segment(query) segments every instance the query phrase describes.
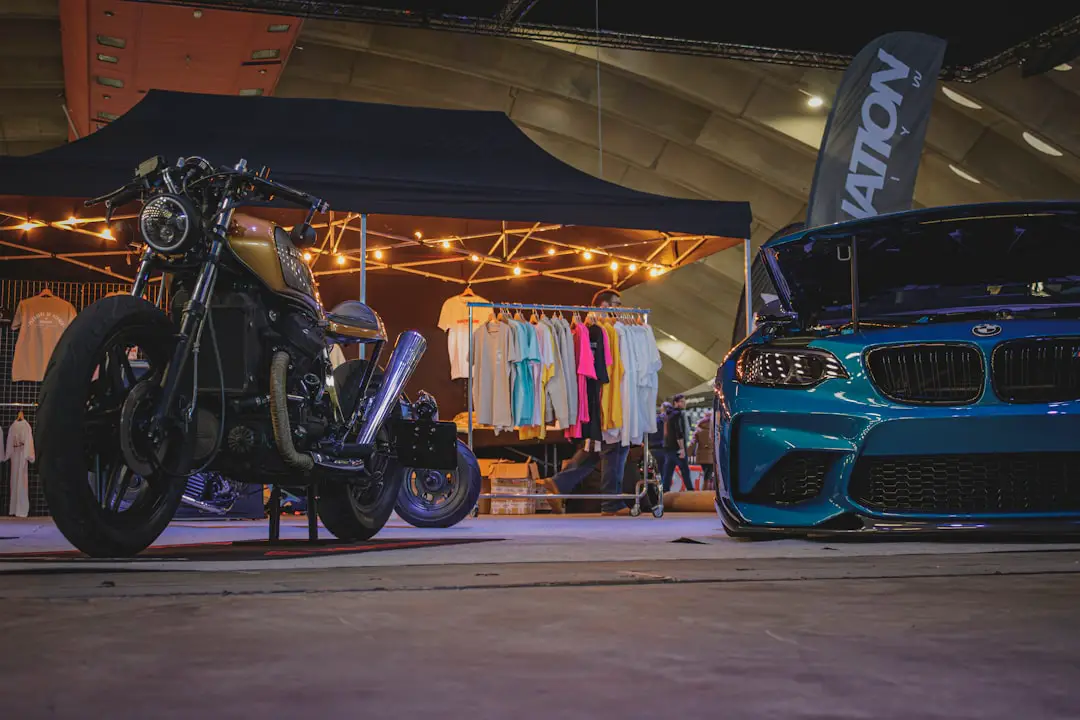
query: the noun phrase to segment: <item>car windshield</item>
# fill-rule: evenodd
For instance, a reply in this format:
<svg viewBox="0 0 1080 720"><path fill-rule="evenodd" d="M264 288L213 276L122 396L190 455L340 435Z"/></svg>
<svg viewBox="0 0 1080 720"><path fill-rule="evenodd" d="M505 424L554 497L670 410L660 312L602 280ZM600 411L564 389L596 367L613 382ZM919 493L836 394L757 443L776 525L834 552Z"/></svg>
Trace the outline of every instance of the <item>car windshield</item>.
<svg viewBox="0 0 1080 720"><path fill-rule="evenodd" d="M860 320L883 320L958 314L1032 313L1053 316L1080 308L1080 219L1073 210L988 215L944 219L894 218L846 232L814 232L796 241L768 248L790 293L791 304L806 324L842 324L851 319L850 249L853 237L856 241Z"/></svg>

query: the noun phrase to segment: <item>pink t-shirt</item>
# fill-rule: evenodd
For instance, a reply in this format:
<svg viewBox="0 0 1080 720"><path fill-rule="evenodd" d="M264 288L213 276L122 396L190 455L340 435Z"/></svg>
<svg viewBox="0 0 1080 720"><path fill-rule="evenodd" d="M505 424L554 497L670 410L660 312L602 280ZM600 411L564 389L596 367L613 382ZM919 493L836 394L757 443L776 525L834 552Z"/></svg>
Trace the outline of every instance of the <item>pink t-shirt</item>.
<svg viewBox="0 0 1080 720"><path fill-rule="evenodd" d="M590 421L587 395L586 378L596 379L595 360L591 347L587 327L580 323L574 325L572 329L573 336L576 347L575 354L577 358L578 406L577 422L566 431L566 438L581 438L581 423Z"/></svg>

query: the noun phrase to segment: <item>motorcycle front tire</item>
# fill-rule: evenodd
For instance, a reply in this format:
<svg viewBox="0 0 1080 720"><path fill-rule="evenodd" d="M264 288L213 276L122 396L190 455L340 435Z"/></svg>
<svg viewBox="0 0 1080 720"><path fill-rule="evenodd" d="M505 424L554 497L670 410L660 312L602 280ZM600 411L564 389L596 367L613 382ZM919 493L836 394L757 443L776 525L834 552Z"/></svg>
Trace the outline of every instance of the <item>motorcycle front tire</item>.
<svg viewBox="0 0 1080 720"><path fill-rule="evenodd" d="M50 515L57 527L69 542L91 557L113 558L134 556L152 544L166 528L179 506L185 485L182 481L162 481L151 489L153 496L137 508L126 512L109 512L101 507L100 499L95 497L88 477L91 467L88 460L87 403L93 378L102 354L120 334L128 335L163 361L171 355L175 329L163 312L147 301L131 296L112 296L98 301L76 316L61 338L50 359L41 389L34 433L38 469ZM190 445L180 451L190 455Z"/></svg>
<svg viewBox="0 0 1080 720"><path fill-rule="evenodd" d="M327 530L338 539L345 542L364 541L376 535L385 525L392 513L406 473L406 468L398 466L394 461L388 461L381 485L373 491L362 492L360 486L332 480L320 484L318 496L318 514ZM350 415L359 401L358 385L366 363L358 359L345 362L334 370L334 382L339 391L339 400L346 417ZM379 375L372 380L372 390L376 387Z"/></svg>

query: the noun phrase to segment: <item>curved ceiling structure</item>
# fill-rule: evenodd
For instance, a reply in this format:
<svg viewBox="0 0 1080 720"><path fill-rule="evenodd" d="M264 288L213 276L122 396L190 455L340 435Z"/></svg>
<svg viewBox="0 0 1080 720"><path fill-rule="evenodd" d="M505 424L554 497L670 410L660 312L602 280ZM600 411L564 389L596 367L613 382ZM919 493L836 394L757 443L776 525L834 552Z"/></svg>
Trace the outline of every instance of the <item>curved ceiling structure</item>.
<svg viewBox="0 0 1080 720"><path fill-rule="evenodd" d="M274 93L279 96L332 98L413 105L503 111L543 148L571 165L631 188L673 196L750 201L754 215L753 241L758 244L784 225L803 218L817 151L839 72L749 62L317 20L305 21ZM1080 198L1080 69L1061 69L1024 80L1015 66L972 84L944 84L934 108L916 190L916 202L922 206L1013 199ZM743 274L742 252L731 248L631 290L627 303L652 307L667 361L661 391L668 393L694 386L712 374L728 347ZM0 9L0 90L1 152L24 153L65 141L67 132L60 94L63 89L58 23L47 2L21 1ZM22 6L22 16L16 23L11 10ZM809 101L814 96L826 100L815 108Z"/></svg>

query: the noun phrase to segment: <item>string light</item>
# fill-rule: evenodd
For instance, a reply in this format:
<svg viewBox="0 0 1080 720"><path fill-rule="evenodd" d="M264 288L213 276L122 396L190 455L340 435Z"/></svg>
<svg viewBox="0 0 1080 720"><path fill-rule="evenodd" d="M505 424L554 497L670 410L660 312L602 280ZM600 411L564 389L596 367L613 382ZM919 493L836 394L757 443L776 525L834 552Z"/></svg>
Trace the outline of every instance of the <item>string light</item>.
<svg viewBox="0 0 1080 720"><path fill-rule="evenodd" d="M470 260L475 263L475 262L479 262L480 258L477 254L471 254L470 256Z"/></svg>
<svg viewBox="0 0 1080 720"><path fill-rule="evenodd" d="M550 256L554 256L556 253L556 251L554 247L549 247L547 250L547 254Z"/></svg>
<svg viewBox="0 0 1080 720"><path fill-rule="evenodd" d="M610 268L612 271L616 271L619 269L619 265L617 261L612 261L610 264Z"/></svg>
<svg viewBox="0 0 1080 720"><path fill-rule="evenodd" d="M110 228L106 227L101 233L101 237L106 240L113 240L114 236Z"/></svg>
<svg viewBox="0 0 1080 720"><path fill-rule="evenodd" d="M340 255L336 255L336 261L338 265L344 265L346 262L346 257L343 255L338 254Z"/></svg>
<svg viewBox="0 0 1080 720"><path fill-rule="evenodd" d="M19 225L15 228L22 231L29 231L39 226L39 224L33 221L29 221Z"/></svg>
<svg viewBox="0 0 1080 720"><path fill-rule="evenodd" d="M628 266L628 270L632 273L637 271L638 267L636 264L631 264Z"/></svg>
<svg viewBox="0 0 1080 720"><path fill-rule="evenodd" d="M382 250L376 249L374 252L374 256L376 260L380 260L383 259L384 254Z"/></svg>
<svg viewBox="0 0 1080 720"><path fill-rule="evenodd" d="M73 225L77 223L78 221L76 217L72 216L70 216L67 220L60 223L58 224L69 225Z"/></svg>
<svg viewBox="0 0 1080 720"><path fill-rule="evenodd" d="M659 270L656 268L651 268L649 272L650 276L655 277L659 276Z"/></svg>
<svg viewBox="0 0 1080 720"><path fill-rule="evenodd" d="M522 274L522 270L520 266L515 266L513 269L513 273L515 276L519 276Z"/></svg>
<svg viewBox="0 0 1080 720"><path fill-rule="evenodd" d="M418 230L419 231L415 231L414 236L417 240L421 240L423 236L422 232Z"/></svg>
<svg viewBox="0 0 1080 720"><path fill-rule="evenodd" d="M591 260L592 260L593 256L592 252L588 251L583 252L583 257L586 261Z"/></svg>
<svg viewBox="0 0 1080 720"><path fill-rule="evenodd" d="M449 249L450 247L450 241L448 240L443 240L441 244L444 249Z"/></svg>
<svg viewBox="0 0 1080 720"><path fill-rule="evenodd" d="M305 252L303 255L303 260L306 262L311 262L312 258L312 254L309 252Z"/></svg>

